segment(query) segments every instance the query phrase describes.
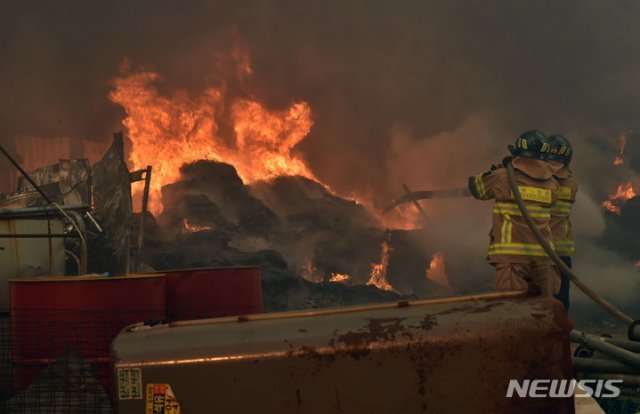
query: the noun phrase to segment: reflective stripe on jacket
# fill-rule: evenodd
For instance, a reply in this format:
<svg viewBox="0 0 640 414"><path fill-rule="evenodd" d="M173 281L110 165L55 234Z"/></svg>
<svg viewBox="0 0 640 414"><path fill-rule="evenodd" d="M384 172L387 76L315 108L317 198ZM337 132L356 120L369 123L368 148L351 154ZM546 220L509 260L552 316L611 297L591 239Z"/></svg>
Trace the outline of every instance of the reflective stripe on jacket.
<svg viewBox="0 0 640 414"><path fill-rule="evenodd" d="M490 243L488 252L489 260L493 263L508 262L517 263L526 263L532 260L541 261L551 261L548 256L537 242L533 234L527 225L513 197L508 181L506 168L496 168L489 171L469 178L469 188L473 196L482 200L496 199L493 209L493 221L490 237ZM556 202L558 185L551 175L551 170L544 161L527 159L524 163L517 158L513 162L515 176L519 191L535 224L551 243L551 231L549 226L551 218L551 206Z"/></svg>

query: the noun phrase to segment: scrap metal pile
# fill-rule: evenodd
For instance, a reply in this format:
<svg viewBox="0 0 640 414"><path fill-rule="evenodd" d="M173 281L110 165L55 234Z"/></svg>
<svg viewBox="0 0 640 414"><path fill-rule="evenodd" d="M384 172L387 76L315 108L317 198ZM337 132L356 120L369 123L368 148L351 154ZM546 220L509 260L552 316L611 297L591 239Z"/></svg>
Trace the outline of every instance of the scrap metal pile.
<svg viewBox="0 0 640 414"><path fill-rule="evenodd" d="M150 213L133 213L130 183L146 178L150 179L151 169L132 172L127 169L123 134L115 134L113 144L100 161L91 166L87 160L62 160L57 164L31 171L29 175L50 200L63 206L85 205L97 222L97 227L87 220L87 269L89 273L118 275L134 272L202 267L258 265L262 268L265 311L354 304L397 299L401 297L433 297L448 292L447 288L427 279L426 272L434 252L425 247L421 231L390 230L381 227L373 216L361 205L333 194L321 183L299 176L282 176L274 179L244 184L234 167L224 163L201 160L181 167L181 180L162 187L163 212L154 218ZM21 178L17 192L0 197L0 209L9 209L47 205L47 201L25 180ZM65 274L77 274L79 268L71 258L78 249L77 241L67 240Z"/></svg>

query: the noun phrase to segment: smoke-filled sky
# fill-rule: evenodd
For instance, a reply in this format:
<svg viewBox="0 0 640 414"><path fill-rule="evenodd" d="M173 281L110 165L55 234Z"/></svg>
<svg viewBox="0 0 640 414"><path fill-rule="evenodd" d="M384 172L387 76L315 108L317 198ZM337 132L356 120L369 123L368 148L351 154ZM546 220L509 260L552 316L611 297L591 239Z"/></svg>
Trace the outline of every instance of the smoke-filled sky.
<svg viewBox="0 0 640 414"><path fill-rule="evenodd" d="M464 186L468 175L477 173L506 155L505 146L524 130L536 127L548 133L562 133L575 143L575 165L586 198L576 220L589 228L600 219L597 203L621 181L636 176L628 167L613 169L610 165L616 154L618 133L640 130L640 4L630 0L443 1L431 0L401 1L216 1L126 0L117 1L3 1L0 5L0 141L11 149L19 137L64 137L109 141L112 132L122 129L123 109L106 98L123 61L159 72L167 89L184 89L195 95L225 76L226 59L240 44L249 54L254 74L242 85L231 82L226 86L236 94L255 97L276 110L301 100L309 102L315 123L309 135L296 149L318 177L342 194L367 194L380 204L401 193L402 182L416 189ZM468 218L468 211L479 212L473 201L463 201L452 210ZM447 239L445 244L453 245L467 237L461 224L457 240ZM469 229L488 224L489 210L484 210L486 221L469 223ZM626 151L639 152L633 133ZM484 249L485 231L474 237ZM443 226L437 233L444 239L449 230Z"/></svg>
<svg viewBox="0 0 640 414"><path fill-rule="evenodd" d="M598 136L611 141L602 146L614 151L616 134L623 129L635 130L640 102L640 27L637 23L640 7L635 2L622 0L530 1L304 1L55 1L3 2L0 8L0 135L5 143L19 136L64 136L107 141L124 116L123 110L106 99L119 65L126 57L136 65L152 68L164 76L169 86L196 92L218 79L219 57L230 51L238 41L245 43L252 60L251 93L275 107L283 107L298 99L310 102L316 122L310 136L298 147L319 177L346 193L355 187L389 191L388 169L400 167L388 161L395 155L401 167L403 151L415 150L414 145L426 148L429 137L444 135L438 148L427 148L439 154L438 159L498 154L521 131L535 126L545 131ZM462 146L457 133L467 135ZM410 142L394 142L400 136ZM413 167L429 168L423 162Z"/></svg>

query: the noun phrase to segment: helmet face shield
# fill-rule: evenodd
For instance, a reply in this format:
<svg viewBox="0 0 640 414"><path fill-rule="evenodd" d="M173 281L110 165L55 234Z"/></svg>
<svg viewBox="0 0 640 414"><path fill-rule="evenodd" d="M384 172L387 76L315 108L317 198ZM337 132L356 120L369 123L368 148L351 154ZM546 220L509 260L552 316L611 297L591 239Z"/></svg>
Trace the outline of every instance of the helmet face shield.
<svg viewBox="0 0 640 414"><path fill-rule="evenodd" d="M550 148L549 159L560 162L566 165L570 163L572 158L573 152L570 142L563 136L558 134L548 137Z"/></svg>
<svg viewBox="0 0 640 414"><path fill-rule="evenodd" d="M515 156L538 159L543 160L547 160L550 154L550 149L551 147L546 136L541 131L534 129L525 132L518 137L514 146L509 146L509 151Z"/></svg>

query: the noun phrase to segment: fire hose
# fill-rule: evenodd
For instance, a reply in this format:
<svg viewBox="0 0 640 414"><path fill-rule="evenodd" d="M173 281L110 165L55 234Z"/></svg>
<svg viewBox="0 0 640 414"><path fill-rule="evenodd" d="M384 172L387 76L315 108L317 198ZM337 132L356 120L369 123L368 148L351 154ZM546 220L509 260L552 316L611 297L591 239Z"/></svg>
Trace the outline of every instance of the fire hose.
<svg viewBox="0 0 640 414"><path fill-rule="evenodd" d="M471 196L471 193L465 188L457 188L459 189L437 190L431 190L410 192L396 199L382 210L382 213L386 213L398 206L406 202L427 199L441 198L462 197Z"/></svg>
<svg viewBox="0 0 640 414"><path fill-rule="evenodd" d="M533 221L524 203L516 182L512 166L510 162L506 166L509 184L513 193L515 201L526 223L532 232L537 241L561 272L565 274L571 281L576 286L592 300L605 310L628 326L628 336L630 340L636 341L640 341L640 320L635 320L618 309L613 305L607 301L592 289L580 278L561 260L547 241ZM410 192L395 200L381 211L385 213L401 204L422 199L445 198L470 196L469 190L460 188L461 189L441 190L430 190L426 191ZM577 339L582 338L581 342L586 341L585 334L580 333L573 336Z"/></svg>
<svg viewBox="0 0 640 414"><path fill-rule="evenodd" d="M586 284L563 262L542 234L534 222L523 200L518 188L515 177L513 167L510 162L506 165L508 181L516 203L526 223L532 232L537 241L562 273L566 275L571 281L576 286L592 300L605 310L628 326L628 335L631 340L640 340L640 321L635 320L618 309L603 298ZM576 334L572 335L573 339L579 340L580 333L575 330ZM580 335L583 339L585 335Z"/></svg>

